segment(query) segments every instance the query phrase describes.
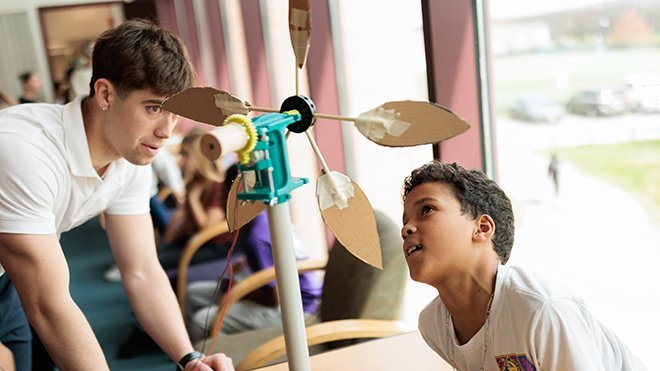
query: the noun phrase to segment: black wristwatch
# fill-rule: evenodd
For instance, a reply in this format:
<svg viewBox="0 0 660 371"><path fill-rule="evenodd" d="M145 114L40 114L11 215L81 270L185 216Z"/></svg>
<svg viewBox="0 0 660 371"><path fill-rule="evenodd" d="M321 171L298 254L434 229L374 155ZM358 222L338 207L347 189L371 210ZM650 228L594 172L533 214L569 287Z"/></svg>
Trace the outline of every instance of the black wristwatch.
<svg viewBox="0 0 660 371"><path fill-rule="evenodd" d="M194 351L185 355L176 363L177 365L177 370L179 371L183 371L188 363L194 360L201 359L205 357L203 353L195 351Z"/></svg>

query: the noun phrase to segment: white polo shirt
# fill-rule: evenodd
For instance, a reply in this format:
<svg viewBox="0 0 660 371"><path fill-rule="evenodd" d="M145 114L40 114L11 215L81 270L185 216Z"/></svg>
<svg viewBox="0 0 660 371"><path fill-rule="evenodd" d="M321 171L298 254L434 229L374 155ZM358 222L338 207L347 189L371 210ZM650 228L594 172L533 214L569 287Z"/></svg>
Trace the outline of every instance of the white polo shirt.
<svg viewBox="0 0 660 371"><path fill-rule="evenodd" d="M24 104L0 110L0 233L33 234L60 234L81 224L104 211L116 215L137 215L149 212L149 194L152 177L150 166L136 166L123 159L112 162L103 177L98 176L92 165L83 123L81 107L82 96L65 105L41 104Z"/></svg>

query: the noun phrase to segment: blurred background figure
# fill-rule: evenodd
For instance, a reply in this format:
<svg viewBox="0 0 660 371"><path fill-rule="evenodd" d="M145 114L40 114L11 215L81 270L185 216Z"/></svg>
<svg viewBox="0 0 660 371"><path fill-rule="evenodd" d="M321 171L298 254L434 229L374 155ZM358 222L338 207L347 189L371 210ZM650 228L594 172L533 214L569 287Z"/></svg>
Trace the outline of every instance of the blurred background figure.
<svg viewBox="0 0 660 371"><path fill-rule="evenodd" d="M92 57L91 59L94 43L91 41L86 41L82 47L81 54L73 60L69 80L69 99L72 100L77 96L83 94L89 94L90 90L90 86L89 86L92 76Z"/></svg>
<svg viewBox="0 0 660 371"><path fill-rule="evenodd" d="M73 68L69 68L65 75L65 79L60 81L53 82L53 87L54 95L53 102L57 104L65 104L70 102L70 76L73 71Z"/></svg>
<svg viewBox="0 0 660 371"><path fill-rule="evenodd" d="M559 162L556 154L552 154L551 159L548 166L548 176L550 177L554 187L555 195L559 195Z"/></svg>
<svg viewBox="0 0 660 371"><path fill-rule="evenodd" d="M27 103L35 103L39 101L39 97L41 93L42 83L40 78L37 73L31 71L27 71L19 76L22 88L22 94L18 100L20 104Z"/></svg>
<svg viewBox="0 0 660 371"><path fill-rule="evenodd" d="M185 201L185 187L181 170L177 162L177 160L169 150L166 148L158 152L151 164L153 170L154 178L152 188L150 203L150 210L155 229L157 233L158 239L162 237L175 209L184 205ZM167 187L170 191L175 204L173 209L163 201L158 198L158 192L163 187Z"/></svg>

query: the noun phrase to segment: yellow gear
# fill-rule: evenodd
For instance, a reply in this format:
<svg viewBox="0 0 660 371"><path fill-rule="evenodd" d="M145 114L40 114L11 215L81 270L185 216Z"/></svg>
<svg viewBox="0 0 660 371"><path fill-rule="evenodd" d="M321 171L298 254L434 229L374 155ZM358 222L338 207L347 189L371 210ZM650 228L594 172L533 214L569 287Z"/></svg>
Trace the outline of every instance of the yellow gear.
<svg viewBox="0 0 660 371"><path fill-rule="evenodd" d="M250 156L256 145L258 138L257 130L253 123L247 116L240 114L233 114L225 119L224 125L231 123L235 123L239 124L245 128L246 133L248 136L248 140L245 146L241 149L236 152L239 157L240 163L246 165L250 160Z"/></svg>

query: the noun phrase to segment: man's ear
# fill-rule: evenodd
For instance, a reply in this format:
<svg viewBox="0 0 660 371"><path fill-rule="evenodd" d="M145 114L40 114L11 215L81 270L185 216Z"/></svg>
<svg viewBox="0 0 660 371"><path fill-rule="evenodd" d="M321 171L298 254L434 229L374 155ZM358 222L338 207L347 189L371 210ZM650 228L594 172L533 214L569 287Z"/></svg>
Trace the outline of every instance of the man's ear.
<svg viewBox="0 0 660 371"><path fill-rule="evenodd" d="M104 78L100 78L95 81L94 86L94 90L95 94L94 97L99 107L100 108L109 107L115 93L114 85L108 80Z"/></svg>
<svg viewBox="0 0 660 371"><path fill-rule="evenodd" d="M473 240L476 242L483 242L488 240L492 240L495 232L495 224L493 219L487 214L483 214L476 219L476 223L475 228L473 235Z"/></svg>

